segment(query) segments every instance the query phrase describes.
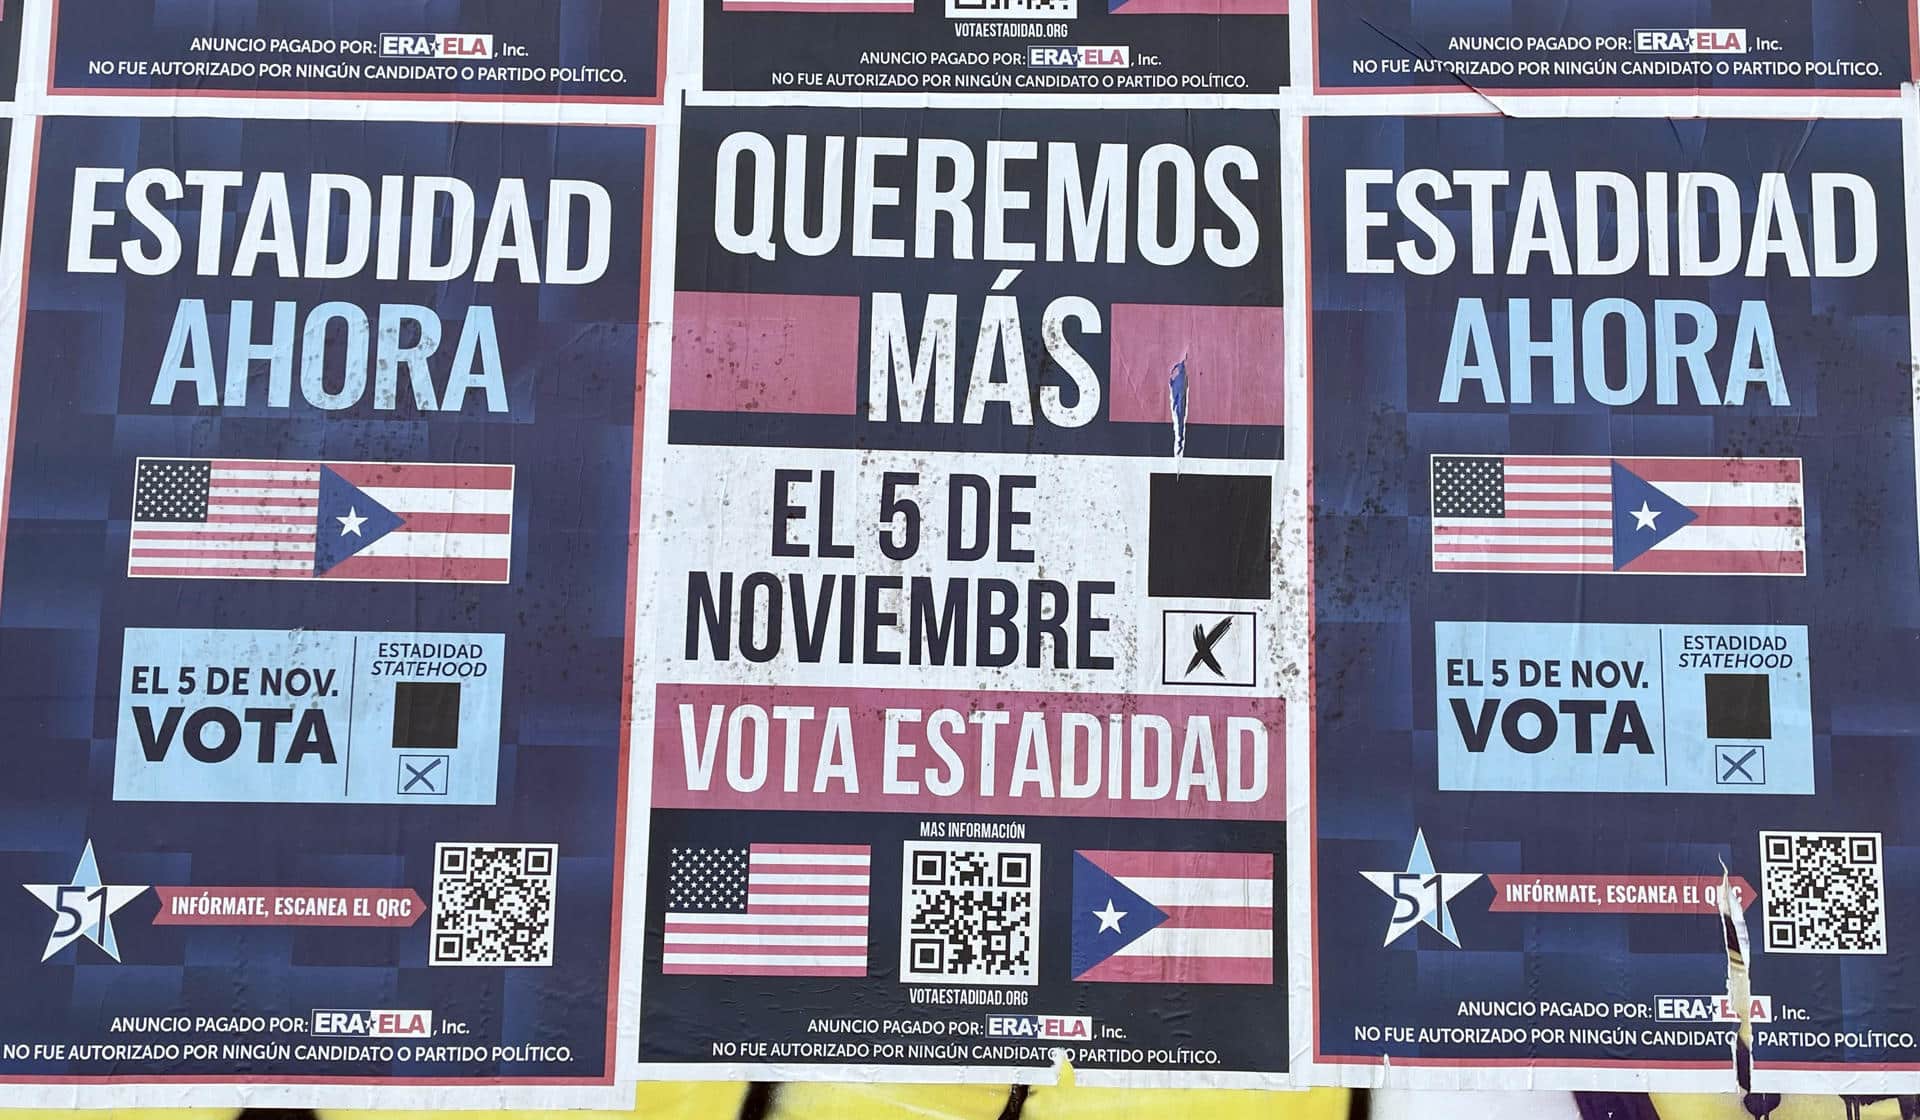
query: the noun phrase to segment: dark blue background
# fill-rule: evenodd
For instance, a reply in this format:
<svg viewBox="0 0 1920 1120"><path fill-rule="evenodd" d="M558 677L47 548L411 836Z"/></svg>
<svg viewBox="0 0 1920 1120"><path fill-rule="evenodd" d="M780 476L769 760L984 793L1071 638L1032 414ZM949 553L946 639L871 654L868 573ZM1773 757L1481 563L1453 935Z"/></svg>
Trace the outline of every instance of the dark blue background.
<svg viewBox="0 0 1920 1120"><path fill-rule="evenodd" d="M39 964L53 915L17 889L0 917L0 1040L130 1041L106 1032L116 1014L306 1014L316 1007L421 1008L471 1025L464 1042L569 1044L571 1063L467 1067L139 1065L72 1067L46 1062L0 1064L5 1073L290 1073L599 1076L604 1070L627 607L628 533L647 131L619 128L73 118L43 124L0 612L0 724L10 732L0 759L0 884L65 882L90 838L107 883L198 885L276 884L410 887L429 895L436 841L556 842L559 846L557 947L551 968L427 967L428 919L406 930L154 927L151 891L115 915L121 965L84 941ZM110 796L124 627L465 631L507 634L497 806L369 806L119 803ZM180 267L162 277L75 275L65 271L71 188L75 166L285 170L304 224L306 172L455 175L477 185L483 226L495 179L525 176L538 233L550 177L591 178L613 194L612 250L606 277L588 286L381 282L370 276L331 281L197 277L193 267L199 197L190 193L175 216L189 249ZM142 455L514 463L516 470L512 582L504 586L125 579L134 457ZM226 300L256 299L255 336L266 337L272 300L351 300L375 316L382 301L436 307L448 324L436 371L442 378L469 302L490 302L497 316L511 412L488 414L476 393L463 414L371 411L318 412L295 395L291 410L263 408L265 364L256 363L250 409L151 408L145 405L179 299L206 298L217 348L224 354ZM229 259L250 187L229 193L225 217ZM132 235L125 218L94 236L97 253Z"/></svg>
<svg viewBox="0 0 1920 1120"><path fill-rule="evenodd" d="M339 92L396 96L457 94L470 98L559 95L651 99L660 95L660 0L333 0L324 4L293 0L60 0L52 75L55 88L80 90L149 89L246 92L253 91ZM383 33L493 33L497 57L486 62L533 66L585 66L623 69L625 84L598 82L403 82L317 78L90 75L87 63L96 60L186 60L239 58L225 53L201 54L187 50L195 36L344 39L378 37ZM266 52L244 57L257 62L437 63L431 59L382 59L377 55L331 56ZM525 57L501 58L498 47L509 42L527 47Z"/></svg>
<svg viewBox="0 0 1920 1120"><path fill-rule="evenodd" d="M1557 0L1322 0L1315 9L1320 87L1455 86L1460 89L1557 88L1894 90L1911 76L1908 0L1608 0L1604 3ZM1781 77L1726 76L1453 76L1443 73L1412 74L1354 73L1355 59L1517 60L1530 57L1576 60L1674 60L1871 61L1880 64L1880 76ZM1737 55L1656 55L1613 50L1546 54L1449 50L1450 36L1632 36L1636 29L1732 28L1780 41L1783 51Z"/></svg>
<svg viewBox="0 0 1920 1120"><path fill-rule="evenodd" d="M1812 1013L1806 1029L1910 1029L1920 995L1908 932L1920 924L1920 834L1902 797L1920 786L1920 705L1910 679L1920 639L1910 345L1899 123L1436 119L1313 120L1310 130L1314 553L1320 1047L1328 1054L1462 1055L1445 1047L1354 1042L1355 1025L1455 1025L1457 1001L1483 999L1631 999L1724 992L1725 962L1715 917L1490 914L1491 887L1482 879L1451 903L1463 949L1422 928L1382 949L1393 902L1358 872L1402 869L1419 828L1441 872L1717 875L1721 858L1758 889L1761 829L1884 832L1890 956L1768 955L1761 946L1758 904L1747 912L1754 942L1753 991ZM1432 623L1437 620L1808 625L1810 630L1816 796L1446 793L1437 790ZM1860 279L1647 278L1644 263L1623 277L1550 277L1542 256L1528 277L1473 276L1463 239L1459 261L1442 277L1348 275L1344 270L1345 171L1353 167L1552 170L1562 183L1561 214L1572 229L1572 171L1712 170L1733 177L1750 207L1762 172L1785 171L1802 207L1810 171L1850 171L1876 188L1880 248L1877 266ZM1432 452L1801 456L1806 476L1808 572L1805 578L1431 574L1427 462ZM1720 313L1721 339L1729 340L1741 298L1769 303L1792 407L1774 408L1752 391L1743 407L1656 406L1553 405L1540 367L1532 406L1484 406L1471 386L1458 406L1435 404L1455 305L1464 296L1484 297L1492 314L1511 296L1531 296L1542 332L1547 298L1609 298L1700 298ZM1629 1057L1598 1046L1479 1048L1474 1056ZM1776 1052L1762 1044L1758 1059L1890 1060L1884 1051ZM1727 1060L1724 1045L1632 1058ZM1377 257L1410 232L1397 220L1371 240ZM1465 191L1444 214L1456 233L1465 230ZM1512 212L1495 217L1502 265ZM1504 370L1504 315L1492 322ZM1373 190L1374 209L1390 206L1391 188ZM1518 189L1496 194L1510 208Z"/></svg>

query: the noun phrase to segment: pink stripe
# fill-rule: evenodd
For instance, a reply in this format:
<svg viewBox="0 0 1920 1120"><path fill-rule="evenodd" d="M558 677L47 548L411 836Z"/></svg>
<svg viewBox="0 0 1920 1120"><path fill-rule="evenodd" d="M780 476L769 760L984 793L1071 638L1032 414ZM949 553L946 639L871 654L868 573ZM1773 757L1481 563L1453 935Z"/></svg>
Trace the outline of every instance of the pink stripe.
<svg viewBox="0 0 1920 1120"><path fill-rule="evenodd" d="M1460 555L1490 554L1611 556L1612 552L1611 543L1603 546L1579 545L1550 545L1502 542L1493 544L1480 545L1452 542L1443 542L1436 551Z"/></svg>
<svg viewBox="0 0 1920 1120"><path fill-rule="evenodd" d="M790 414L853 415L856 410L857 372L860 368L860 297L741 293L680 292L675 295L670 409L677 410Z"/></svg>
<svg viewBox="0 0 1920 1120"><path fill-rule="evenodd" d="M1212 820L1285 820L1284 703L1279 697L1217 694L1163 695L668 683L656 686L652 788L655 807L743 811L877 812L1015 816L1038 812L1059 816L1172 819L1203 815ZM976 774L948 797L933 793L927 778L940 770L926 734L935 727L964 758L980 751L980 730L968 714L986 710L1005 711L1014 730L1033 720L1046 725L1050 743L1062 741L1069 713L1095 713L1103 744L1116 716L1123 744L1139 733L1149 745L1145 784L1166 790L1160 797L1134 797L1132 789L1111 787L1104 766L1094 773L1099 786L1090 796L1069 799L1043 796L1030 782L1016 789L1004 764L984 791ZM811 706L817 715L800 724L795 789L787 789L782 752L772 752L775 773L753 790L737 788L728 782L727 729L733 709L749 704ZM921 720L900 722L895 737L916 750L898 760L898 776L918 782L916 793L884 792L883 751L854 751L857 781L829 781L816 793L812 779L821 759L826 712L844 707L854 743L882 743L889 709L918 710ZM1192 721L1202 721L1211 733L1212 765L1220 780L1213 790L1179 799L1157 759L1159 729L1172 728L1175 760ZM699 755L710 740L717 752L702 781Z"/></svg>
<svg viewBox="0 0 1920 1120"><path fill-rule="evenodd" d="M831 906L813 905L767 904L749 903L749 913L755 916L772 915L804 915L837 916L864 915L868 912L863 898L860 905Z"/></svg>
<svg viewBox="0 0 1920 1120"><path fill-rule="evenodd" d="M311 563L312 558L311 548L306 552L266 550L220 550L201 548L135 547L130 550L132 556L138 558L174 558L252 560L278 560Z"/></svg>
<svg viewBox="0 0 1920 1120"><path fill-rule="evenodd" d="M1188 376L1188 423L1280 426L1282 422L1283 312L1279 307L1235 306L1116 304L1111 307L1109 417L1116 422L1171 423L1169 384L1173 366L1185 357Z"/></svg>
<svg viewBox="0 0 1920 1120"><path fill-rule="evenodd" d="M1611 493L1594 490L1584 491L1523 491L1517 492L1509 488L1505 496L1508 502L1517 501L1542 502L1547 501L1579 503L1608 501ZM1565 479L1555 480L1564 484Z"/></svg>
<svg viewBox="0 0 1920 1120"><path fill-rule="evenodd" d="M786 11L812 13L821 12L860 12L909 13L913 11L911 0L881 5L865 5L845 3L836 3L831 0L816 0L802 5L765 2L765 0L723 0L723 11Z"/></svg>
<svg viewBox="0 0 1920 1120"><path fill-rule="evenodd" d="M752 881L754 872L749 873L749 890L779 895L864 896L868 893L868 884L826 884L822 885L808 884L761 883L756 886ZM814 874L818 872L797 871L793 872L768 870L757 874Z"/></svg>
<svg viewBox="0 0 1920 1120"><path fill-rule="evenodd" d="M1523 536L1564 535L1610 537L1612 528L1604 523L1596 523L1592 525L1561 528L1529 526L1511 526L1490 520L1486 526L1475 526L1452 524L1435 524L1433 530L1437 536L1472 535Z"/></svg>
<svg viewBox="0 0 1920 1120"><path fill-rule="evenodd" d="M1073 979L1081 981L1159 983L1270 984L1274 981L1272 958L1232 958L1133 956L1113 955Z"/></svg>
<svg viewBox="0 0 1920 1120"><path fill-rule="evenodd" d="M837 947L825 946L774 944L759 944L752 941L751 936L744 936L732 943L701 943L677 941L670 932L665 938L664 947L670 951L676 948L684 951L711 954L735 953L750 955L815 956L832 954L837 952L849 955L856 951L864 953L864 949L848 946Z"/></svg>
<svg viewBox="0 0 1920 1120"><path fill-rule="evenodd" d="M163 526L169 523L145 523L135 522L130 539L135 543L146 541L164 542L171 541L204 542L209 541L221 541L241 543L266 543L270 542L301 543L306 538L282 533L258 533L239 530L215 533L145 527L149 525Z"/></svg>
<svg viewBox="0 0 1920 1120"><path fill-rule="evenodd" d="M507 582L509 573L509 560L505 558L398 557L370 557L363 554L345 559L320 577L324 579L474 582Z"/></svg>
<svg viewBox="0 0 1920 1120"><path fill-rule="evenodd" d="M1762 526L1775 527L1798 526L1803 525L1803 510L1798 506L1768 507L1706 506L1694 508L1696 519L1687 526Z"/></svg>
<svg viewBox="0 0 1920 1120"><path fill-rule="evenodd" d="M1612 460L1601 457L1554 456L1510 456L1503 457L1508 470L1518 467L1587 467L1610 468Z"/></svg>
<svg viewBox="0 0 1920 1120"><path fill-rule="evenodd" d="M210 512L206 520L207 524L263 524L297 526L310 526L314 524L314 517L299 517L277 514L234 514Z"/></svg>
<svg viewBox="0 0 1920 1120"><path fill-rule="evenodd" d="M1115 877L1272 879L1274 857L1269 853L1231 853L1083 850L1078 852Z"/></svg>
<svg viewBox="0 0 1920 1120"><path fill-rule="evenodd" d="M1510 572L1552 573L1559 572L1608 572L1613 571L1612 564L1587 562L1559 562L1543 559L1538 561L1520 562L1500 562L1469 560L1451 561L1435 558L1434 571Z"/></svg>
<svg viewBox="0 0 1920 1120"><path fill-rule="evenodd" d="M1159 907L1169 920L1160 928L1223 929L1260 929L1271 930L1273 926L1273 913L1271 907L1197 906Z"/></svg>
<svg viewBox="0 0 1920 1120"><path fill-rule="evenodd" d="M129 567L130 575L153 577L184 578L278 578L307 579L312 578L311 568L291 569L233 569L211 568L181 568L155 564L134 564Z"/></svg>
<svg viewBox="0 0 1920 1120"><path fill-rule="evenodd" d="M1621 458L1620 464L1649 482L1785 482L1796 483L1801 481L1801 465L1798 460L1786 459L1701 458Z"/></svg>
<svg viewBox="0 0 1920 1120"><path fill-rule="evenodd" d="M479 533L504 535L511 534L511 514L446 513L420 512L403 514L405 531L423 533Z"/></svg>
<svg viewBox="0 0 1920 1120"><path fill-rule="evenodd" d="M1588 510L1573 510L1562 508L1539 510L1506 510L1504 516L1505 520L1524 519L1578 519L1594 521L1598 523L1611 524L1610 517L1606 514ZM1543 528L1543 533L1552 530Z"/></svg>
<svg viewBox="0 0 1920 1120"><path fill-rule="evenodd" d="M1288 13L1288 0L1127 0L1111 13L1117 15L1142 14L1176 14L1230 16L1251 15L1284 15Z"/></svg>
<svg viewBox="0 0 1920 1120"><path fill-rule="evenodd" d="M785 923L776 921L720 924L688 921L685 915L667 913L665 921L665 930L669 936L675 933L739 934L744 937L756 934L820 934L847 935L864 931L868 928L865 919L857 916L848 916L846 921L839 925L821 925Z"/></svg>
<svg viewBox="0 0 1920 1120"><path fill-rule="evenodd" d="M212 459L214 460L191 460L208 462L211 468L216 471L259 471L266 470L289 471L316 471L319 464L308 461L246 460Z"/></svg>
<svg viewBox="0 0 1920 1120"><path fill-rule="evenodd" d="M230 496L215 493L210 496L209 505L210 511L223 506L246 506L294 509L314 509L317 505L317 498L273 498L242 495Z"/></svg>
<svg viewBox="0 0 1920 1120"><path fill-rule="evenodd" d="M1805 556L1798 552L1776 551L1748 552L1656 549L1647 551L1622 567L1622 571L1638 573L1699 574L1767 574L1797 575L1805 573Z"/></svg>
<svg viewBox="0 0 1920 1120"><path fill-rule="evenodd" d="M357 487L397 487L445 490L513 490L514 469L510 466L488 465L404 463L326 463L342 479Z"/></svg>
<svg viewBox="0 0 1920 1120"><path fill-rule="evenodd" d="M865 845L843 845L768 843L755 843L750 845L750 853L776 854L855 855L871 855L871 848Z"/></svg>
<svg viewBox="0 0 1920 1120"><path fill-rule="evenodd" d="M666 974L741 976L770 976L777 975L865 977L867 969L865 963L855 966L804 966L764 964L686 965L666 963L661 971Z"/></svg>

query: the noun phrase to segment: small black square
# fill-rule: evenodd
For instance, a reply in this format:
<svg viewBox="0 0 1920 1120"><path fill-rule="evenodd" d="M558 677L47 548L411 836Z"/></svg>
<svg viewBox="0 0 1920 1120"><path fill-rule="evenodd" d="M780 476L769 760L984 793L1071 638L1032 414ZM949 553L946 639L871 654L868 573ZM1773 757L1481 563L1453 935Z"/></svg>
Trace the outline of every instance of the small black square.
<svg viewBox="0 0 1920 1120"><path fill-rule="evenodd" d="M1706 735L1714 739L1771 739L1770 678L1767 674L1722 674L1710 673L1705 675Z"/></svg>
<svg viewBox="0 0 1920 1120"><path fill-rule="evenodd" d="M453 749L459 747L460 701L460 682L436 682L402 681L395 683L392 746L405 749Z"/></svg>
<svg viewBox="0 0 1920 1120"><path fill-rule="evenodd" d="M1148 593L1149 597L1269 599L1271 582L1270 536L1272 520L1270 475L1156 474L1151 476L1148 539Z"/></svg>
<svg viewBox="0 0 1920 1120"><path fill-rule="evenodd" d="M944 880L944 870L945 862L941 852L913 852L912 875L912 884L917 885L940 885Z"/></svg>

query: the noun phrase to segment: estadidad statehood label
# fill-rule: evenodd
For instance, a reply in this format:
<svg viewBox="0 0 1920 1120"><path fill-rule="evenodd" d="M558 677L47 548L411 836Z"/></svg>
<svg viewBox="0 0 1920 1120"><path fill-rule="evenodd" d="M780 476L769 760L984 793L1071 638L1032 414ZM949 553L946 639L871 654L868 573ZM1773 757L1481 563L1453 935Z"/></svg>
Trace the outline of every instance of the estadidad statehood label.
<svg viewBox="0 0 1920 1120"><path fill-rule="evenodd" d="M1814 786L1807 635L1805 626L1744 626L1455 622L1434 623L1439 789L1470 791L1635 792L1813 794Z"/></svg>
<svg viewBox="0 0 1920 1120"><path fill-rule="evenodd" d="M125 631L114 783L115 800L383 804L494 804L498 770L504 637L498 634L170 629L135 629Z"/></svg>

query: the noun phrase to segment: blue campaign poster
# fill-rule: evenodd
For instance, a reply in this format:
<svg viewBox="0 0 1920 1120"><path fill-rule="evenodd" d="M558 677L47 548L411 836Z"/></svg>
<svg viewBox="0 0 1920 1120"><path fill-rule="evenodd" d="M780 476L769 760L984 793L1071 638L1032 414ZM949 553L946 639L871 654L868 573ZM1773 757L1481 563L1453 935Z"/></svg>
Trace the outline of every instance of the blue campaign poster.
<svg viewBox="0 0 1920 1120"><path fill-rule="evenodd" d="M1314 677L1312 825L1316 1063L1480 1074L1476 1084L1592 1083L1616 1070L1702 1088L1730 1087L1736 1035L1758 1072L1838 1070L1872 1084L1911 1083L1920 1061L1909 1016L1915 978L1897 931L1914 928L1918 836L1904 807L1920 725L1907 672L1920 623L1910 310L1901 133L1898 121L1456 119L1315 119L1307 129L1310 224ZM1733 955L1753 998L1729 997Z"/></svg>
<svg viewBox="0 0 1920 1120"><path fill-rule="evenodd" d="M0 595L0 834L0 879L25 886L0 923L0 1077L37 1084L155 1079L416 1085L611 1085L622 846L635 460L650 134L643 128L65 117L40 124Z"/></svg>

